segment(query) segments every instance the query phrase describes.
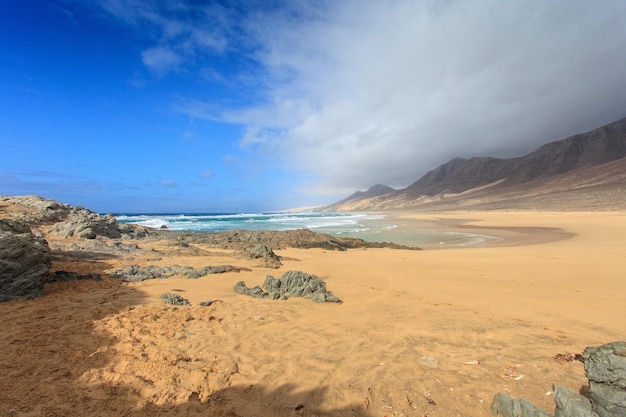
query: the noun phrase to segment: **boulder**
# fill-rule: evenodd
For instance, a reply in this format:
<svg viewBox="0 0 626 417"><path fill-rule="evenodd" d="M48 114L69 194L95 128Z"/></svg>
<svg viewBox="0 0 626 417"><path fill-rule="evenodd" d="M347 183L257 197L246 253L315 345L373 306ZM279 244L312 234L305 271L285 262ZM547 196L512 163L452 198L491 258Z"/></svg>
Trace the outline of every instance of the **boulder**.
<svg viewBox="0 0 626 417"><path fill-rule="evenodd" d="M594 411L601 417L626 417L626 342L618 341L598 347L588 347L582 355L586 375L589 381L590 391Z"/></svg>
<svg viewBox="0 0 626 417"><path fill-rule="evenodd" d="M27 225L22 222L4 219L0 221L0 302L21 298L32 298L42 296L45 282L46 283L51 266L51 257L49 248L47 243L43 238L35 236Z"/></svg>
<svg viewBox="0 0 626 417"><path fill-rule="evenodd" d="M556 406L555 413L555 417L599 417L596 413L592 411L592 404L587 398L573 391L566 387L557 385L553 385L554 397L554 401Z"/></svg>
<svg viewBox="0 0 626 417"><path fill-rule="evenodd" d="M513 398L501 392L494 397L491 407L492 415L499 417L552 417L550 414L526 400Z"/></svg>

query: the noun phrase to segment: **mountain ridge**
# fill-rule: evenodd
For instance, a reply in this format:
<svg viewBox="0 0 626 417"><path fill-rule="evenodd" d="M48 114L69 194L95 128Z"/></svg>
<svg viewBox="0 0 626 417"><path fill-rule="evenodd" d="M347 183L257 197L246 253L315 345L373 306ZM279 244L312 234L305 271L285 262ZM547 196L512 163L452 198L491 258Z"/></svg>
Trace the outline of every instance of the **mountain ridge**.
<svg viewBox="0 0 626 417"><path fill-rule="evenodd" d="M491 202L493 207L508 208L519 208L529 205L520 201L525 197L535 199L539 189L543 195L555 195L568 191L587 189L602 198L598 187L609 185L617 191L626 189L626 175L622 178L622 165L626 168L626 117L593 130L543 145L524 156L506 159L490 157L454 158L430 171L406 188L372 196L358 192L336 203L324 207L321 211L365 211L369 210L418 209L448 210L458 208L483 207ZM575 199L564 199L563 209L586 207L581 203L577 205ZM613 177L607 178L601 170L591 168L603 166L615 173ZM569 184L567 190L559 188L559 184ZM617 201L617 209L626 208ZM481 196L482 202L470 201Z"/></svg>

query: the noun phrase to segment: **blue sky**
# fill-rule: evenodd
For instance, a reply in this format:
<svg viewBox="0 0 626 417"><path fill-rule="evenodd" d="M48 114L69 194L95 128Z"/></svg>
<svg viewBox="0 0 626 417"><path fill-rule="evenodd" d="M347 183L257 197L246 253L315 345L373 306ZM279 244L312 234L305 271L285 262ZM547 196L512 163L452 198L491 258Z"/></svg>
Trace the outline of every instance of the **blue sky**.
<svg viewBox="0 0 626 417"><path fill-rule="evenodd" d="M0 195L36 194L103 212L233 212L273 210L330 203L378 183L404 188L436 166L456 156L520 156L542 144L591 129L626 116L626 3L620 0L593 2L582 0L371 1L367 0L230 1L84 0L7 0L0 2Z"/></svg>

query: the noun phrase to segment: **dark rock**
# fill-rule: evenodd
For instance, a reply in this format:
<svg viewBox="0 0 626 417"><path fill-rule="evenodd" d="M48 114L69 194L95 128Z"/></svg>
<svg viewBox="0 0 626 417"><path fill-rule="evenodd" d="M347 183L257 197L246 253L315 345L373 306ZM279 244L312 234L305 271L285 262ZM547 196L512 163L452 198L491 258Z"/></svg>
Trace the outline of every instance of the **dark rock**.
<svg viewBox="0 0 626 417"><path fill-rule="evenodd" d="M592 411L592 404L587 398L573 391L566 387L562 386L553 385L554 397L554 401L556 406L555 417L599 417L596 413Z"/></svg>
<svg viewBox="0 0 626 417"><path fill-rule="evenodd" d="M177 294L173 294L168 292L161 295L160 297L163 301L164 303L176 306L186 306L190 305L189 301L186 299Z"/></svg>
<svg viewBox="0 0 626 417"><path fill-rule="evenodd" d="M286 271L281 278L281 295L291 293L292 296L300 296L305 298L309 298L316 302L342 302L339 298L331 294L327 291L324 283L321 279L314 275L299 271Z"/></svg>
<svg viewBox="0 0 626 417"><path fill-rule="evenodd" d="M587 377L589 381L591 397L594 411L601 417L626 417L626 342L621 341L611 343L598 347L588 347L582 354L585 371Z"/></svg>
<svg viewBox="0 0 626 417"><path fill-rule="evenodd" d="M48 283L55 282L66 282L77 281L90 280L101 281L102 279L101 275L97 274L79 274L75 272L62 270L60 271L56 271L50 275L47 281Z"/></svg>
<svg viewBox="0 0 626 417"><path fill-rule="evenodd" d="M492 415L499 417L552 417L550 414L526 400L513 398L503 393L498 393L494 398L491 407Z"/></svg>
<svg viewBox="0 0 626 417"><path fill-rule="evenodd" d="M0 302L26 297L31 298L42 296L44 285L47 281L51 263L50 250L46 241L32 233L30 227L21 222L6 219L0 221Z"/></svg>
<svg viewBox="0 0 626 417"><path fill-rule="evenodd" d="M243 281L239 281L234 287L234 291L238 293L258 298L270 298L274 300L281 299L286 300L289 296L309 298L315 302L321 303L330 302L341 303L341 300L327 291L323 281L316 276L299 271L287 271L279 280L271 276L267 276L262 287L248 288Z"/></svg>
<svg viewBox="0 0 626 417"><path fill-rule="evenodd" d="M233 288L235 292L244 295L250 295L250 290L246 285L244 281L238 281Z"/></svg>

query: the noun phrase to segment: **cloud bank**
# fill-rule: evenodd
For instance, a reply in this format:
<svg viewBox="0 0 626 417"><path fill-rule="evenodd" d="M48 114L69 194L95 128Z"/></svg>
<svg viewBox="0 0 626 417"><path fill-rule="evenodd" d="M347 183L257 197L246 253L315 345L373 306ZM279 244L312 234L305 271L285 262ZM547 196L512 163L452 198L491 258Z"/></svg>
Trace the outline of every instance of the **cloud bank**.
<svg viewBox="0 0 626 417"><path fill-rule="evenodd" d="M626 2L610 0L594 3L584 0L489 0L299 1L285 7L212 7L192 13L177 11L171 19L160 9L139 9L131 13L119 11L116 1L110 0L108 8L129 21L142 19L160 27L161 39L143 52L144 63L161 76L203 53L244 55L258 66L251 73L219 74L219 79L246 79L256 87L254 103L232 107L195 97L183 97L175 108L191 117L240 124L243 132L238 144L244 149L279 159L285 168L309 173L310 181L301 187L312 193L339 195L380 183L396 187L409 185L427 171L456 156L519 156L542 144L578 133L626 116ZM216 75L215 68L203 69Z"/></svg>

